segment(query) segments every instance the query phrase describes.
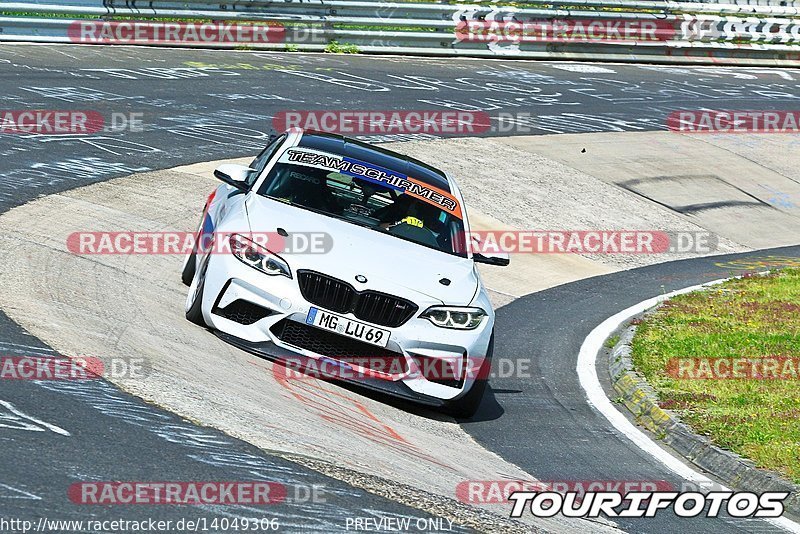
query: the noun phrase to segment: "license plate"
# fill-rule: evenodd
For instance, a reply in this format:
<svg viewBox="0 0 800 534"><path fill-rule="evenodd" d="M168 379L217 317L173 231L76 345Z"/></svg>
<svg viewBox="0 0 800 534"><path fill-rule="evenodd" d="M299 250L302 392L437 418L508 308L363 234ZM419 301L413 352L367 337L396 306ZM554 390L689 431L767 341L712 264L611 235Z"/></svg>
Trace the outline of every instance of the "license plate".
<svg viewBox="0 0 800 534"><path fill-rule="evenodd" d="M386 347L389 341L390 331L385 330L335 314L312 307L307 316L305 323L371 344L382 347Z"/></svg>

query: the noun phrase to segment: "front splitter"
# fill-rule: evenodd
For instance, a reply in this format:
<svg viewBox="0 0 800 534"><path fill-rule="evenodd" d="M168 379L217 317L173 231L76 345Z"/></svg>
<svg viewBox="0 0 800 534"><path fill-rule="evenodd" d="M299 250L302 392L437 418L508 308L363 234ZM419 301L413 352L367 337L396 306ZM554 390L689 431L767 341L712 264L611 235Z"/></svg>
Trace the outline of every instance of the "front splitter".
<svg viewBox="0 0 800 534"><path fill-rule="evenodd" d="M446 407L450 403L462 396L463 392L452 399L445 400L418 393L414 391L400 381L385 380L371 377L364 377L352 378L340 376L323 376L318 379L335 383L343 383L356 389L360 388L371 392L384 394L400 399L437 409ZM316 375L320 374L318 360L283 348L270 341L260 342L251 342L217 330L213 330L214 334L224 341L241 349L258 356L263 357L280 365L285 365L291 361L291 372L302 372L306 370L314 370Z"/></svg>

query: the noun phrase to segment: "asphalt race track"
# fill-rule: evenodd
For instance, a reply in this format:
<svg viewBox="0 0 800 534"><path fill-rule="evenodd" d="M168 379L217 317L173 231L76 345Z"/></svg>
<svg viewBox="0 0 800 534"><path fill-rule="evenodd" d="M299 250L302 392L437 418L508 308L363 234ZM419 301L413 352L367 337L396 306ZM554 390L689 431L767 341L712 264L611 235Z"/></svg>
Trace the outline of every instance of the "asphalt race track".
<svg viewBox="0 0 800 534"><path fill-rule="evenodd" d="M517 300L498 310L498 324L502 324L504 335L498 337L496 348L498 357L528 358L533 363L531 373L538 381L507 377L492 388L494 400L488 397L473 421L462 424L481 443L545 481L667 481L673 488L682 489L684 482L625 438L612 431L607 420L587 404L575 371L578 353L585 338L593 328L612 315L646 299L671 291L741 274L746 260L768 262L767 257L800 258L800 246L748 253L669 262L575 282L539 292ZM665 514L644 520L614 519L625 530L632 532L675 532L691 522L691 532L769 532L772 528L759 521L736 519L684 519Z"/></svg>
<svg viewBox="0 0 800 534"><path fill-rule="evenodd" d="M0 212L42 196L130 174L203 161L252 155L266 144L275 114L287 109L458 109L484 111L492 117L491 130L480 135L505 135L662 130L669 112L688 108L797 109L797 71L755 68L668 67L473 60L438 60L195 50L20 45L0 47L0 92L4 109L93 109L109 117L114 113L140 113L144 131L112 131L90 136L0 135ZM89 511L70 502L62 489L77 480L271 480L283 482L290 488L324 485L327 503L307 504L301 495L267 511L289 531L344 531L346 516L437 517L350 486L284 460L212 429L200 427L124 393L104 382L70 384L5 381L0 392L0 507L5 515L26 517L134 519L143 515L168 519L194 518L183 508L166 506L125 510L97 506ZM589 331L613 313L663 292L742 273L725 256L661 264L571 283L518 299L498 311L496 355L533 360L533 380L506 378L493 384L476 419L461 424L479 443L542 480L665 480L680 487L681 481L610 428L607 421L588 405L575 373L578 350ZM730 519L685 520L663 513L653 520L615 520L628 532L769 532L776 529L763 521ZM7 355L48 355L53 351L2 315L0 319L0 353ZM262 516L264 509L229 509L223 506L201 510L211 517ZM735 258L758 258L770 255L800 257L800 247L743 254ZM512 113L531 113L530 118L511 124L495 118ZM371 136L372 141L424 140L425 136ZM67 445L63 431L73 436Z"/></svg>
<svg viewBox="0 0 800 534"><path fill-rule="evenodd" d="M5 518L37 519L44 517L50 526L45 532L74 532L74 528L54 526L60 521L85 520L113 521L118 520L140 521L145 518L174 522L240 518L277 519L283 532L337 532L345 529L345 516L437 519L432 515L377 496L293 463L264 453L257 448L212 429L200 427L121 392L109 384L92 380L83 382L42 382L16 381L3 387L1 400L14 406L0 405L1 453L3 472L0 481L0 500ZM77 481L269 481L284 484L288 491L284 502L268 506L212 505L190 508L164 505L123 507L84 504L70 501L65 490ZM5 354L47 356L50 350L25 337L16 338L6 334L1 348ZM456 532L468 532L457 525L452 525ZM321 498L311 502L314 490ZM69 440L60 432L69 432Z"/></svg>
<svg viewBox="0 0 800 534"><path fill-rule="evenodd" d="M0 51L0 90L5 107L100 111L109 123L111 113L141 113L145 131L90 136L3 137L0 152L4 162L0 175L0 207L21 204L33 197L125 174L195 162L251 155L264 146L274 114L286 109L459 109L484 111L493 117L513 113L530 113L531 119L513 124L492 120L495 135L665 130L670 111L699 107L749 109L767 105L772 109L793 109L797 106L796 77L780 69L686 68L652 66L527 63L508 61L359 57L316 55L133 48L30 46L5 45Z"/></svg>

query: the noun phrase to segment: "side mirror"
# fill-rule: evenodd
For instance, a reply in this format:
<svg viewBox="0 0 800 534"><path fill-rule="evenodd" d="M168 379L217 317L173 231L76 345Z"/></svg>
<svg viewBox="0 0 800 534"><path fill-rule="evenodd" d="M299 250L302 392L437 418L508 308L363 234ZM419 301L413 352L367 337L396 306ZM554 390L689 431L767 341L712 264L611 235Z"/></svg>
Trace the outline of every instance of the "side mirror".
<svg viewBox="0 0 800 534"><path fill-rule="evenodd" d="M477 263L499 266L508 266L510 263L510 258L507 253L500 252L496 253L473 253L473 260Z"/></svg>
<svg viewBox="0 0 800 534"><path fill-rule="evenodd" d="M217 168L214 172L215 177L228 184L240 190L247 190L248 188L247 180L256 170L242 165L234 164L223 164Z"/></svg>
<svg viewBox="0 0 800 534"><path fill-rule="evenodd" d="M508 253L497 251L487 251L477 252L473 247L473 262L498 266L508 266L510 263L510 258ZM476 234L471 234L470 238L475 247L479 247L481 242L480 236Z"/></svg>

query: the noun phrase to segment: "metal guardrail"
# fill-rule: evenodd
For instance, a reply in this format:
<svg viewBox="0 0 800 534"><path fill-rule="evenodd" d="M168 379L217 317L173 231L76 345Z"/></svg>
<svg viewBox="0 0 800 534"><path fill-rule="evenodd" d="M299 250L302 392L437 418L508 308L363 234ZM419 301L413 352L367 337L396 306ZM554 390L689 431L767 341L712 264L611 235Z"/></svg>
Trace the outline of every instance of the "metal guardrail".
<svg viewBox="0 0 800 534"><path fill-rule="evenodd" d="M800 65L800 9L787 1L761 5L663 0L552 0L517 2L515 7L351 0L236 0L226 4L224 0L64 0L32 0L0 3L0 41L26 41L56 43L121 44L305 50L316 51L337 49L333 44L346 45L351 52L518 58L539 58L729 64Z"/></svg>

